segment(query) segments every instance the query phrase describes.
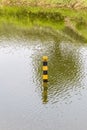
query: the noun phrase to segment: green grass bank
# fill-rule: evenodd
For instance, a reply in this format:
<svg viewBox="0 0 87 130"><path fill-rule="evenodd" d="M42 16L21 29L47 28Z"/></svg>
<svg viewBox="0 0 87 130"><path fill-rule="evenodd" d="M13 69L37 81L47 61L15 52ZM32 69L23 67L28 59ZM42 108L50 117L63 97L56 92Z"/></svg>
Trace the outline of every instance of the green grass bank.
<svg viewBox="0 0 87 130"><path fill-rule="evenodd" d="M13 24L20 28L31 28L35 26L52 28L52 29L56 31L57 30L64 32L66 35L75 36L77 37L78 36L87 40L87 9L86 7L87 3L85 0L83 5L82 3L84 2L81 0L78 4L78 0L76 3L74 0L68 1L70 0L65 0L64 2L60 0L58 1L54 0L47 0L47 4L45 0L43 0L43 4L38 0L32 0L34 1L28 0L20 0L18 5L18 1L16 0L3 0L1 1L0 2L0 26L3 26L1 25L6 23L10 24ZM50 6L47 6L48 5Z"/></svg>

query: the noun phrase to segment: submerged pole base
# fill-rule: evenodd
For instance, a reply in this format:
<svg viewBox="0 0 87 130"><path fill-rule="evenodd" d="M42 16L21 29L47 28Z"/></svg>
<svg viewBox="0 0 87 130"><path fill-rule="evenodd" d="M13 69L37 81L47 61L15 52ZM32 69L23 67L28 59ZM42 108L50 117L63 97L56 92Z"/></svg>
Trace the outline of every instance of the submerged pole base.
<svg viewBox="0 0 87 130"><path fill-rule="evenodd" d="M47 83L48 81L48 79L43 79L43 82Z"/></svg>

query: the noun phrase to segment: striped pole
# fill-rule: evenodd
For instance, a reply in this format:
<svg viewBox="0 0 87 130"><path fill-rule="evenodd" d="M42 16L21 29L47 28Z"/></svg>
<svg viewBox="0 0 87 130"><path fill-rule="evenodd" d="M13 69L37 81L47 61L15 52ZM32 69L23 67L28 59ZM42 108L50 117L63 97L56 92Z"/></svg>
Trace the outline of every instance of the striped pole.
<svg viewBox="0 0 87 130"><path fill-rule="evenodd" d="M48 62L48 57L47 56L43 56L43 82L48 82L48 65L47 60Z"/></svg>

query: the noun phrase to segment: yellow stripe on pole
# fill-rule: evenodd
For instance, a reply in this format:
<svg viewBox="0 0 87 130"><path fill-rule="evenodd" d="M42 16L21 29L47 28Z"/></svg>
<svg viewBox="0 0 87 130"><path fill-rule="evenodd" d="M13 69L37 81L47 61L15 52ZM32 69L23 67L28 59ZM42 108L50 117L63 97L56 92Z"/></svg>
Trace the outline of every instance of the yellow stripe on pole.
<svg viewBox="0 0 87 130"><path fill-rule="evenodd" d="M43 71L47 71L48 70L48 66L43 66Z"/></svg>
<svg viewBox="0 0 87 130"><path fill-rule="evenodd" d="M47 67L48 63L47 65L48 57L47 56L43 56L42 60L43 58L43 69L42 67L43 71L43 77L42 75L43 79L43 82L48 82L48 65Z"/></svg>
<svg viewBox="0 0 87 130"><path fill-rule="evenodd" d="M48 75L43 75L43 80L48 79Z"/></svg>
<svg viewBox="0 0 87 130"><path fill-rule="evenodd" d="M43 61L47 61L48 59L48 57L47 56L43 56Z"/></svg>

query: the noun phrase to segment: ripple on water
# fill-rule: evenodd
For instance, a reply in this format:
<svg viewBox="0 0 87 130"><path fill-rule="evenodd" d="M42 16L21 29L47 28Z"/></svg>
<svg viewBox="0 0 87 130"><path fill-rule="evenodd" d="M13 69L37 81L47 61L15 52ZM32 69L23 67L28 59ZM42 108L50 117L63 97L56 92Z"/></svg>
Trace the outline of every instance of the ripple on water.
<svg viewBox="0 0 87 130"><path fill-rule="evenodd" d="M57 130L58 128L61 130L70 130L74 129L78 130L82 128L85 130L87 129L86 124L87 116L87 86L86 88L87 82L87 46L79 45L72 43L56 41L55 38L47 39L43 40L39 38L30 39L24 39L22 37L18 37L14 40L10 38L7 40L3 38L0 42L0 96L1 96L0 100L1 104L0 111L0 129L5 130L12 130L16 129L20 130L24 129L28 130L30 129L35 130L35 128L38 130ZM49 77L49 81L47 85L48 89L43 89L42 78L42 58L43 54L48 56Z"/></svg>

